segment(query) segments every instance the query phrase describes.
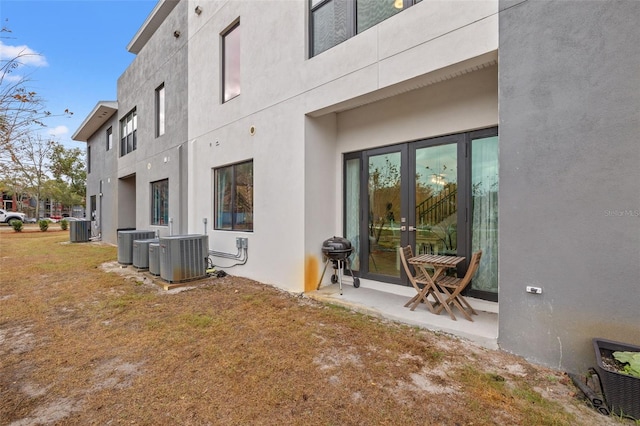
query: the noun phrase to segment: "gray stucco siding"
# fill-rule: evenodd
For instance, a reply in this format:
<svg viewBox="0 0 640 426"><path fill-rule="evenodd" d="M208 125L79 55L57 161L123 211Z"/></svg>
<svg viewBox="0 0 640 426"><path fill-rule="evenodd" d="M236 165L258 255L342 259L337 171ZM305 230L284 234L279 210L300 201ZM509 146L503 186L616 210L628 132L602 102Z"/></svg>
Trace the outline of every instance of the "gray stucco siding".
<svg viewBox="0 0 640 426"><path fill-rule="evenodd" d="M637 139L640 128L640 31L635 18L640 16L640 3L632 1L583 2L575 1L529 1L507 8L501 2L499 60L500 150L500 299L499 343L504 349L521 354L539 363L570 371L583 372L595 363L591 343L592 337L604 337L638 344L640 263L640 144ZM543 287L542 295L525 294L526 285Z"/></svg>

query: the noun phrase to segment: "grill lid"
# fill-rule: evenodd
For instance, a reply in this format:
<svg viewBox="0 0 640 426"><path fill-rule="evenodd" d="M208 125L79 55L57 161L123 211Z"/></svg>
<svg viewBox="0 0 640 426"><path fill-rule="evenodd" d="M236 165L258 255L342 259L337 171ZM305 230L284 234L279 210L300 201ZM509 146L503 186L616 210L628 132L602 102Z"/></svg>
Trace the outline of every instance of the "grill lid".
<svg viewBox="0 0 640 426"><path fill-rule="evenodd" d="M328 253L342 252L351 251L352 247L351 243L348 239L340 237L335 236L328 239L323 242L322 250L325 254Z"/></svg>

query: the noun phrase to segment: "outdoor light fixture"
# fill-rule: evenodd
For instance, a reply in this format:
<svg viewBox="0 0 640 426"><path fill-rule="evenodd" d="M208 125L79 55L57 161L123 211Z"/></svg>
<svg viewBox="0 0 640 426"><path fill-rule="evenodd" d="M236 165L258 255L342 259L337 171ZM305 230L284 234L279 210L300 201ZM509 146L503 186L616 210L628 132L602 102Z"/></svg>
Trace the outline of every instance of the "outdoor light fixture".
<svg viewBox="0 0 640 426"><path fill-rule="evenodd" d="M196 14L199 15L202 13L202 8L200 6L196 6L194 11L195 11Z"/></svg>
<svg viewBox="0 0 640 426"><path fill-rule="evenodd" d="M394 3L394 8L398 9L402 9L403 7L403 0L395 0Z"/></svg>

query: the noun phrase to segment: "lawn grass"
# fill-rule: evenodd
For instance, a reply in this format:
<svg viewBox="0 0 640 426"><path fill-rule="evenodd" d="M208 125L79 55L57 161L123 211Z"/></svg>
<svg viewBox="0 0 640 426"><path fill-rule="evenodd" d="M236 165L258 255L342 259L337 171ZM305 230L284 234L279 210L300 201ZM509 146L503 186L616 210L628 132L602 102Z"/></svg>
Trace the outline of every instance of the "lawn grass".
<svg viewBox="0 0 640 426"><path fill-rule="evenodd" d="M552 425L598 424L603 417L587 409L569 395L571 389L561 373L531 366L508 354L482 349L446 336L326 305L239 277L212 278L201 281L187 291L169 293L150 283L103 271L102 264L116 260L116 247L93 243L68 243L68 232L12 233L0 233L0 424L40 424L169 424L362 425L431 424L452 425L529 424ZM538 389L555 389L558 401L545 398ZM526 374L510 374L507 365L520 365Z"/></svg>

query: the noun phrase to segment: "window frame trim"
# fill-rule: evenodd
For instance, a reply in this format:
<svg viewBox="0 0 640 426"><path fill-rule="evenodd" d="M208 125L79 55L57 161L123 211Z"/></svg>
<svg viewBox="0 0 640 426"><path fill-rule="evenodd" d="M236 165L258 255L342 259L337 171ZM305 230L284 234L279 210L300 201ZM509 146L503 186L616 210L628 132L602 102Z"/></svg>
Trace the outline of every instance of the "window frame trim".
<svg viewBox="0 0 640 426"><path fill-rule="evenodd" d="M120 136L120 157L122 157L136 150L137 150L137 107L134 107L125 115L119 120ZM126 132L126 127L123 129L123 125L126 126L129 117L131 117L132 129L131 135L132 139L132 147L131 151L127 151L126 148L128 144L126 138L130 134ZM124 147L123 144L123 139L124 141Z"/></svg>
<svg viewBox="0 0 640 426"><path fill-rule="evenodd" d="M109 126L106 131L106 151L110 151L113 147L113 126Z"/></svg>
<svg viewBox="0 0 640 426"><path fill-rule="evenodd" d="M158 138L166 134L166 95L165 84L163 81L155 90L155 137ZM162 128L161 130L160 126L161 122L160 117L161 108L163 113ZM162 91L162 104L160 98L160 94Z"/></svg>
<svg viewBox="0 0 640 426"><path fill-rule="evenodd" d="M308 12L307 16L308 22L308 60L327 51L347 40L360 34L357 30L357 0L345 0L346 3L350 5L347 9L347 19L346 17L347 27L346 29L347 35L345 40L322 51L316 54L314 51L314 26L313 13L330 3L337 1L338 0L321 0L314 6L313 4L314 0L308 0L307 4ZM400 13L409 8L424 0L403 0L403 8L397 13ZM388 17L361 32L364 32L389 18Z"/></svg>
<svg viewBox="0 0 640 426"><path fill-rule="evenodd" d="M212 227L214 231L244 232L253 233L255 229L255 224L252 219L251 229L240 229L236 228L235 208L236 188L236 167L250 163L251 163L252 176L254 169L254 158L249 159L212 168L213 188L213 225ZM230 196L232 201L231 208L231 226L229 229L219 227L218 222L218 186L217 171L227 168L232 168L231 172L232 179ZM255 200L253 200L251 214L254 215L255 208ZM252 180L252 189L253 187L253 178Z"/></svg>
<svg viewBox="0 0 640 426"><path fill-rule="evenodd" d="M240 27L240 17L238 17L228 26L220 33L221 53L220 63L221 69L221 103L224 104L231 101L241 95L241 89L238 94L229 98L225 100L226 86L226 74L225 70L226 66L226 51L227 51L225 39L227 35L228 35ZM237 54L240 55L240 50ZM240 74L240 69L238 71Z"/></svg>
<svg viewBox="0 0 640 426"><path fill-rule="evenodd" d="M155 181L150 182L151 195L150 224L152 226L165 226L165 227L169 226L169 178L160 179ZM162 182L166 182L167 201L166 202L167 206L166 213L166 223L154 223L154 185Z"/></svg>

